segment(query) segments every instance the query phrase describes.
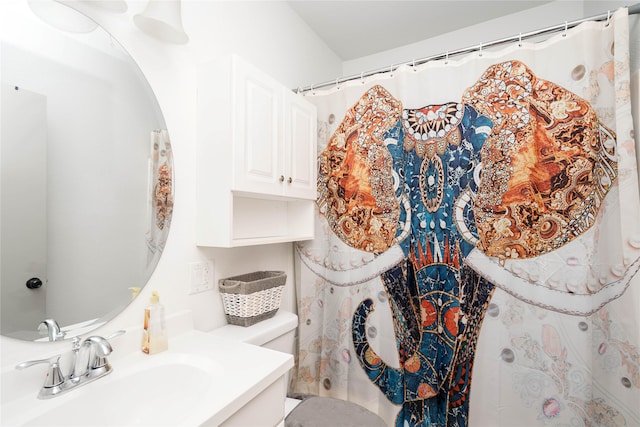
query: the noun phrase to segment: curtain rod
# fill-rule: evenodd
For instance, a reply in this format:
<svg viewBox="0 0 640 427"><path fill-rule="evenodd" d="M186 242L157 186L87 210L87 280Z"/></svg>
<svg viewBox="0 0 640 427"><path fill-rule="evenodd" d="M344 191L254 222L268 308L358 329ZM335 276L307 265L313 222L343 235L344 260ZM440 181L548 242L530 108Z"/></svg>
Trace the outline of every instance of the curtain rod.
<svg viewBox="0 0 640 427"><path fill-rule="evenodd" d="M538 36L566 30L574 27L584 22L593 21L601 21L610 18L612 11L605 13L560 24L508 37L477 45L409 61L404 62L385 67L367 71L357 74L345 77L338 78L334 80L311 85L301 88L293 89L297 93L302 93L331 86L358 79L362 79L377 74L391 72L404 65L410 65L414 66L419 65L435 60L444 59L481 50L485 48L524 40ZM640 2L627 7L629 15L640 14Z"/></svg>

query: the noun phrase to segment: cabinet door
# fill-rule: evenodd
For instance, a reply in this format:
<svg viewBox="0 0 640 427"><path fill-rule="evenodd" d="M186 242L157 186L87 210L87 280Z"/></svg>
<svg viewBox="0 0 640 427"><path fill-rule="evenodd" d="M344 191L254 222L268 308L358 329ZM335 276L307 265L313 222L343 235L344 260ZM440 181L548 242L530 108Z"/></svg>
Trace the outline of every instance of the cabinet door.
<svg viewBox="0 0 640 427"><path fill-rule="evenodd" d="M232 190L253 193L280 195L282 190L281 176L284 174L281 155L281 146L283 138L281 113L282 109L282 86L252 66L236 58L234 65L235 70L233 74L234 86L233 103L234 112L233 116L234 176Z"/></svg>
<svg viewBox="0 0 640 427"><path fill-rule="evenodd" d="M285 142L285 172L284 191L286 196L291 197L316 200L316 180L317 172L316 148L317 130L317 118L316 107L301 96L285 89L285 123L284 127L286 135Z"/></svg>

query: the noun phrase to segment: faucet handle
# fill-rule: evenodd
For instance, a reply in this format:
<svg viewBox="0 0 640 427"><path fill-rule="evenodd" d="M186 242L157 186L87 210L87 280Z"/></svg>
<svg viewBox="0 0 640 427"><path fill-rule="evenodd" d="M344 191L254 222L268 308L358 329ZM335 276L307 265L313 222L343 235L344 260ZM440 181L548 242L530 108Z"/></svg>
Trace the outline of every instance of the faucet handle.
<svg viewBox="0 0 640 427"><path fill-rule="evenodd" d="M37 364L45 363L49 363L49 368L47 374L45 378L45 382L43 388L47 389L61 386L64 381L64 375L63 377L59 364L59 362L61 355L59 354L46 359L35 360L23 362L17 365L15 368L21 370L30 367Z"/></svg>
<svg viewBox="0 0 640 427"><path fill-rule="evenodd" d="M111 339L126 333L126 330L119 330L104 338L100 337L90 337L87 339L94 338L93 342L95 350L94 358L90 367L92 369L105 369L110 370L111 368L109 363L107 357L112 351L112 347L110 341Z"/></svg>
<svg viewBox="0 0 640 427"><path fill-rule="evenodd" d="M83 341L81 346L90 349L88 365L89 372L102 372L103 370L110 371L111 367L107 360L107 356L111 354L112 348L109 342L106 338L95 335L87 338Z"/></svg>
<svg viewBox="0 0 640 427"><path fill-rule="evenodd" d="M71 341L72 345L72 352L76 353L79 351L81 343L81 340L79 336L74 336Z"/></svg>

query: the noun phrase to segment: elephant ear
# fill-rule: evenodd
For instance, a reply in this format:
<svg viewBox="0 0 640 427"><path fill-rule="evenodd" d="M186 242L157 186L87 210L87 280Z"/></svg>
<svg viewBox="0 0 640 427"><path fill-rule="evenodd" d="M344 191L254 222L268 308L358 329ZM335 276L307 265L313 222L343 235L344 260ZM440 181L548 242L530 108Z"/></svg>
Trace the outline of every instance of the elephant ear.
<svg viewBox="0 0 640 427"><path fill-rule="evenodd" d="M354 248L376 254L386 251L394 242L400 211L400 204L395 195L393 179L393 158L384 143L384 133L395 125L401 116L402 104L390 95L382 86L376 85L367 91L347 113L328 143L326 149L321 153L319 161L317 205L326 218L333 232L345 243Z"/></svg>
<svg viewBox="0 0 640 427"><path fill-rule="evenodd" d="M578 237L593 225L602 201L617 178L617 162L615 150L615 134L599 122L594 109L587 101L555 83L538 78L526 65L518 61L507 61L490 67L474 85L465 91L463 101L491 119L494 125L491 134L482 147L482 173L473 211L478 225L479 247L486 255L501 258L531 258L553 251Z"/></svg>

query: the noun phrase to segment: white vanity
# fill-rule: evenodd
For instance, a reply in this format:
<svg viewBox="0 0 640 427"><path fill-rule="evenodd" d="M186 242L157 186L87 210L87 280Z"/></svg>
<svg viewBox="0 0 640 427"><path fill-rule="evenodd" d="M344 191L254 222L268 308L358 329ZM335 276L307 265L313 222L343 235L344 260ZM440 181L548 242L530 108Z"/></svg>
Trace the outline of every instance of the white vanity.
<svg viewBox="0 0 640 427"><path fill-rule="evenodd" d="M2 370L3 395L0 410L0 424L4 426L35 426L60 425L71 426L102 425L107 426L124 425L237 426L275 426L282 422L284 415L285 374L294 364L291 355L252 345L219 338L209 333L192 330L170 337L169 350L152 356L144 354L132 346L139 337L139 330L135 330L113 340L114 354L110 361L113 371L108 375L77 390L73 390L63 395L44 400L36 398L46 371L45 366L32 368L28 371L15 371L12 366L4 366ZM123 352L119 347L119 339L128 350ZM40 379L40 385L33 387L35 376ZM30 387L20 386L21 380L29 383Z"/></svg>

